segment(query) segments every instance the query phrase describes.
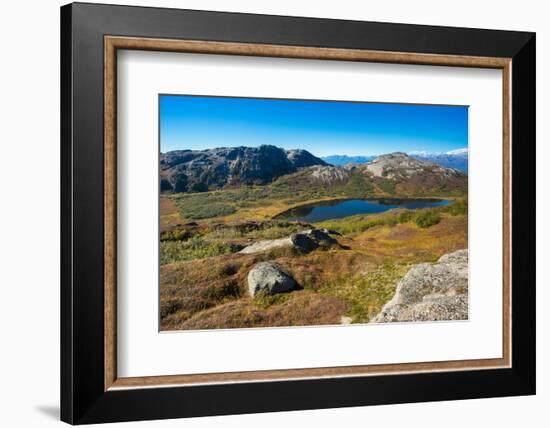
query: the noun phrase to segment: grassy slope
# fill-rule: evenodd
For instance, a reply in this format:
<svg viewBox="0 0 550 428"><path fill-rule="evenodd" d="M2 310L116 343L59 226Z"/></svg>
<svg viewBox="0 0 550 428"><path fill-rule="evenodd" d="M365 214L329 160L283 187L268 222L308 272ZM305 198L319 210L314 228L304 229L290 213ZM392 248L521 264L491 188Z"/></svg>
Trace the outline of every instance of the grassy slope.
<svg viewBox="0 0 550 428"><path fill-rule="evenodd" d="M412 221L394 225L387 224L371 227L363 231L348 234L338 238L344 248L317 250L307 255L297 254L289 250L281 250L266 254L248 255L232 254L168 264L161 267L161 329L167 330L215 328L340 324L342 316L350 316L353 322L365 322L380 310L381 306L393 295L396 284L413 263L434 261L443 254L467 247L467 216L463 214L455 215L443 212L439 223L427 228L420 228ZM253 263L272 259L293 275L303 289L294 292L275 296L252 299L246 294L246 276ZM386 217L393 214L386 214L373 217Z"/></svg>

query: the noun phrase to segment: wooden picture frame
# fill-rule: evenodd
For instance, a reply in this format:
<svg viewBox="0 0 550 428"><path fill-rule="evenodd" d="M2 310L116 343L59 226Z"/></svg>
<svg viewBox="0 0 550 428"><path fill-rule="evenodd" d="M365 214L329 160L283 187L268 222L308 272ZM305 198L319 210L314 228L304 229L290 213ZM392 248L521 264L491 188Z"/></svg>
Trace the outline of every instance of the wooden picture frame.
<svg viewBox="0 0 550 428"><path fill-rule="evenodd" d="M535 34L529 33L240 14L84 4L76 3L61 8L61 20L62 234L61 352L62 420L73 424L349 406L529 394L535 393L535 194ZM491 359L204 374L121 378L116 373L116 53L118 49L374 62L490 68L503 70L503 267L503 358Z"/></svg>

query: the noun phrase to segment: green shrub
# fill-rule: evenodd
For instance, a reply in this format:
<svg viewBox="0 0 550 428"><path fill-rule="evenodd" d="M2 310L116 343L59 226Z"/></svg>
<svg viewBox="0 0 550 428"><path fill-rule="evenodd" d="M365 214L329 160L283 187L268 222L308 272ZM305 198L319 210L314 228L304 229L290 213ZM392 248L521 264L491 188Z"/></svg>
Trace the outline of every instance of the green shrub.
<svg viewBox="0 0 550 428"><path fill-rule="evenodd" d="M439 223L441 219L439 214L435 210L429 209L427 210L422 210L417 212L414 218L414 220L417 226L423 228L427 228L434 225Z"/></svg>
<svg viewBox="0 0 550 428"><path fill-rule="evenodd" d="M397 217L400 224L403 223L405 223L412 220L413 216L413 211L407 210L399 213Z"/></svg>
<svg viewBox="0 0 550 428"><path fill-rule="evenodd" d="M468 213L468 204L467 200L460 199L444 207L445 211L454 216L459 215L464 215Z"/></svg>
<svg viewBox="0 0 550 428"><path fill-rule="evenodd" d="M385 219L385 224L391 227L396 226L398 223L399 225L399 220L398 216L394 215L391 215Z"/></svg>
<svg viewBox="0 0 550 428"><path fill-rule="evenodd" d="M349 181L345 187L346 194L351 197L366 197L371 193L373 189L372 185L365 175L360 173L356 173L351 176Z"/></svg>

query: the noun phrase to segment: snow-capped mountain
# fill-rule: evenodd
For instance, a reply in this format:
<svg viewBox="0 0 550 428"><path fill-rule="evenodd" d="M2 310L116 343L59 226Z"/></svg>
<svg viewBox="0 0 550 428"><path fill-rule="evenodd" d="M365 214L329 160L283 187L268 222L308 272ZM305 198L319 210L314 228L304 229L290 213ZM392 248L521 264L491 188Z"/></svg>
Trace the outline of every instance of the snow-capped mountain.
<svg viewBox="0 0 550 428"><path fill-rule="evenodd" d="M431 161L447 168L454 168L467 173L468 171L468 148L461 148L442 153L429 153L425 151L410 152L409 155L418 159Z"/></svg>
<svg viewBox="0 0 550 428"><path fill-rule="evenodd" d="M409 152L408 155L417 159L430 161L444 167L457 169L465 173L468 173L468 148L462 148L445 152L437 153L432 153L425 151L417 151ZM321 158L327 163L336 166L343 166L347 164L360 164L369 163L377 157L371 155L359 156L337 155L333 155Z"/></svg>
<svg viewBox="0 0 550 428"><path fill-rule="evenodd" d="M455 156L463 155L467 156L468 154L468 148L460 148L462 149L457 149L446 152L447 155L457 155Z"/></svg>

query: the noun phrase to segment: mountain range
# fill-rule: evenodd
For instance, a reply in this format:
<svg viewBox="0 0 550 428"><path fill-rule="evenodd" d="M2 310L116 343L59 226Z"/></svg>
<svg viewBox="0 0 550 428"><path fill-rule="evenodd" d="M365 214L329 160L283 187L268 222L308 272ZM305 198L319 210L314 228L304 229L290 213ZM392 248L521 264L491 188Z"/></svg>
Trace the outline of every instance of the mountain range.
<svg viewBox="0 0 550 428"><path fill-rule="evenodd" d="M464 148L441 153L432 153L424 151L409 152L408 155L417 159L422 160L431 161L444 167L457 169L466 173L468 172L468 148ZM336 166L343 166L349 164L361 164L370 162L378 156L358 156L336 155L332 155L321 158L327 163Z"/></svg>
<svg viewBox="0 0 550 428"><path fill-rule="evenodd" d="M286 183L289 189L305 186L324 188L328 186L358 186L362 188L378 189L378 192L395 194L444 192L455 191L463 192L467 190L467 175L456 168L450 168L426 159L401 152L392 153L375 157L367 162L346 162L343 166L330 164L326 161L302 149L288 150L269 145L264 145L257 147L243 147L219 148L204 150L181 150L164 153L160 155L161 192L200 192L249 185L264 185L277 181Z"/></svg>
<svg viewBox="0 0 550 428"><path fill-rule="evenodd" d="M408 154L419 159L432 161L433 162L446 167L458 169L466 173L468 172L468 149L464 148L450 151L443 153L412 152Z"/></svg>

